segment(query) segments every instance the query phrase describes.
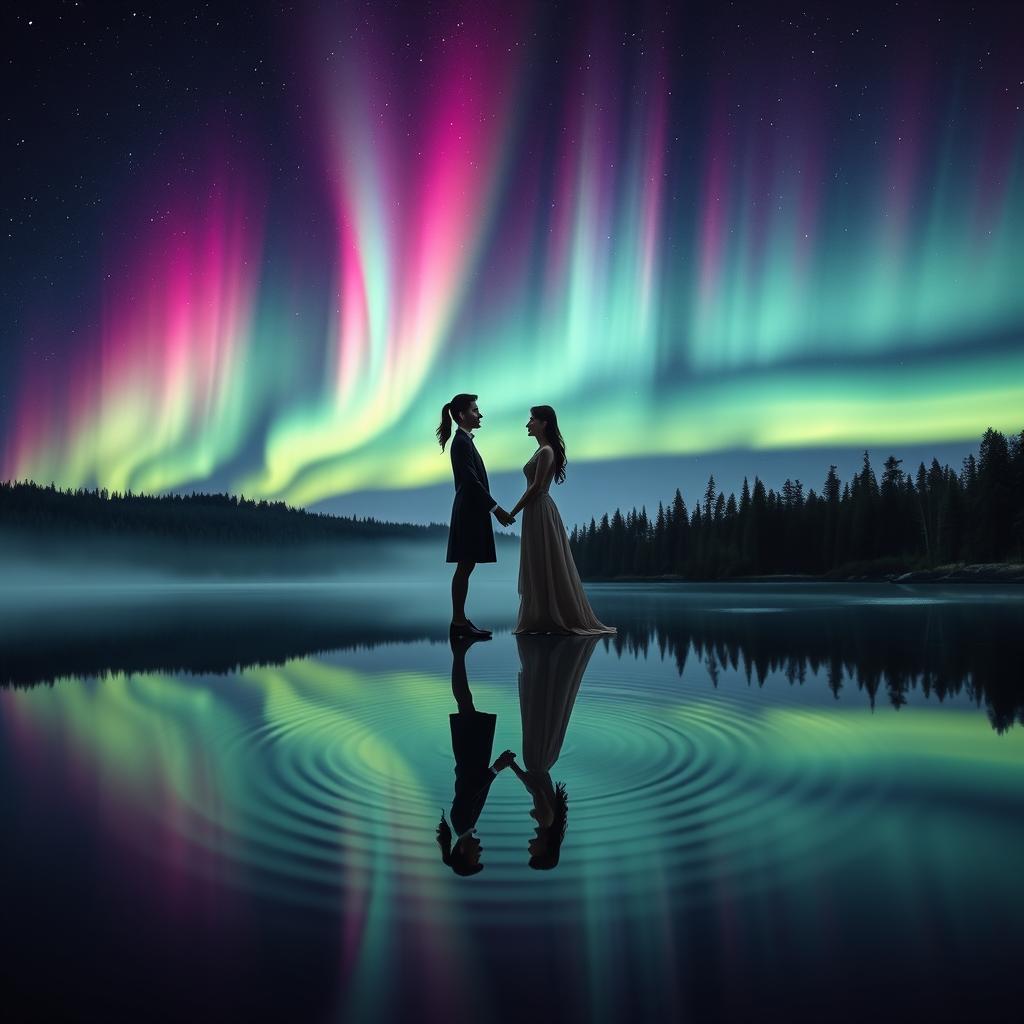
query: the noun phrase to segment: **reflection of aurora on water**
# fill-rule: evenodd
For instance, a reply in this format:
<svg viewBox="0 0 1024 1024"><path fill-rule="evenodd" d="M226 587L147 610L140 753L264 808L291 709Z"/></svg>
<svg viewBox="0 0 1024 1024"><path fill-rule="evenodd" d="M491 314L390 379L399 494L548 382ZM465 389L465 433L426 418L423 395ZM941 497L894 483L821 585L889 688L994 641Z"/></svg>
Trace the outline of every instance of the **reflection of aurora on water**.
<svg viewBox="0 0 1024 1024"><path fill-rule="evenodd" d="M422 24L424 38L447 35L410 69L390 22L306 26L307 67L318 69L302 122L319 124L301 202L286 209L240 136L230 152L192 140L197 172L169 182L163 165L152 175L161 185L120 204L109 234L126 240L105 255L99 328L35 344L61 350L66 359L24 360L0 474L60 483L154 490L214 483L231 490L304 504L362 488L401 488L442 481L449 470L428 443L431 423L459 380L487 398L489 468L518 468L524 396L542 396L571 424L576 460L724 449L973 439L987 426L1014 430L1024 398L1024 294L1017 279L1024 225L1024 138L1014 96L993 77L930 73L946 56L941 40L919 36L914 61L877 51L862 92L823 83L781 52L734 77L715 64L714 49L680 58L692 32L679 21L635 14L636 43L613 17L569 25L539 4L510 14L469 12L456 24ZM152 192L161 195L161 217L151 224Z"/></svg>
<svg viewBox="0 0 1024 1024"><path fill-rule="evenodd" d="M615 642L599 641L586 667L551 776L569 788L569 825L556 871L539 873L527 867L531 798L511 775L495 779L478 824L485 871L461 880L440 863L433 831L453 792L451 652L430 617L378 621L374 637L353 618L344 627L308 613L293 587L278 623L252 616L249 627L266 665L232 669L230 659L246 648L241 615L218 617L211 603L197 611L209 621L206 636L169 630L148 655L192 670L128 672L0 689L0 760L16 819L38 823L18 839L45 894L24 897L24 906L68 891L65 875L91 849L117 881L116 895L136 877L151 879L149 898L205 929L211 916L227 929L225 948L257 926L263 935L279 935L279 914L291 922L280 942L304 935L303 957L327 944L329 977L350 1016L378 1005L400 959L404 991L445 1010L501 1004L501 995L474 988L488 947L514 958L522 944L543 941L559 960L565 998L628 999L630 965L675 979L684 951L707 950L748 973L733 944L737 926L755 944L785 919L788 941L840 957L861 940L859 912L872 941L893 904L905 949L926 948L936 914L988 934L1019 920L1020 886L1005 853L1019 843L1024 770L1023 730L997 732L966 696L938 687L934 657L974 675L982 645L1010 641L1017 601L986 588L718 587L592 587L595 610L620 628ZM497 636L467 652L467 671L477 706L498 715L494 748L521 750L520 660L509 622L494 621ZM873 645L887 652L893 666L925 672L900 710L869 701ZM824 643L842 651L842 687L834 699ZM83 824L67 833L78 845L54 847L48 818ZM137 622L106 607L104 613L130 633ZM102 652L118 652L118 629L108 628ZM157 619L187 626L180 613L164 606ZM975 633L980 617L1004 632ZM88 894L95 865L87 860L82 882ZM310 639L321 653L293 657ZM984 698L1000 708L1007 689ZM306 617L311 633L291 632Z"/></svg>
<svg viewBox="0 0 1024 1024"><path fill-rule="evenodd" d="M193 872L310 908L344 911L357 931L373 932L372 918L434 920L452 913L449 891L439 872L432 834L439 804L450 793L449 680L442 674L353 668L307 659L224 678L179 679L160 675L118 676L2 695L6 736L25 757L32 748L64 749L70 782L92 779L104 823L177 871ZM522 855L529 823L521 787L497 780L480 823L488 863L472 913L501 912L505 920L528 923L537 900L571 911L583 890L596 885L606 899L652 901L670 892L692 904L719 886L745 892L863 854L885 819L897 811L890 798L909 769L926 789L950 786L995 808L1012 801L1022 768L1019 734L997 741L984 719L968 711L924 707L882 721L860 710L800 705L797 691L776 688L767 704L743 686L717 695L648 685L623 675L619 661L607 654L583 681L557 770L571 788L571 821L556 889L531 887ZM498 746L518 745L519 717L514 681L492 669L472 680L477 703L498 712ZM623 831L634 836L629 858L607 858L609 840Z"/></svg>

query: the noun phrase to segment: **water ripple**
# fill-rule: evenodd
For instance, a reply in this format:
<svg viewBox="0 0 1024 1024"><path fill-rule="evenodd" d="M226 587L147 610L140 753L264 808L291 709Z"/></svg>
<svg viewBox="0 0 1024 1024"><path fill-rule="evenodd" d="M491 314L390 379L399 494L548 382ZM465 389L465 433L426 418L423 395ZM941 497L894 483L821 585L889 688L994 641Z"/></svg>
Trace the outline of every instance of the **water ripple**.
<svg viewBox="0 0 1024 1024"><path fill-rule="evenodd" d="M581 893L598 889L605 899L624 898L637 909L670 896L693 902L720 891L787 883L862 852L868 831L858 827L883 797L880 775L856 770L866 741L841 715L790 706L784 716L768 712L748 692L665 695L624 678L620 666L614 679L593 678L579 697L553 777L567 783L570 805L569 826L557 871L542 874L528 870L526 845L532 834L528 797L510 772L496 781L479 824L486 870L471 881L456 880L441 863L433 834L441 807L450 803L453 760L447 741L447 716L453 705L446 679L383 679L331 702L294 688L294 697L275 699L269 722L261 715L221 744L217 799L193 800L181 826L189 841L212 855L207 864L227 859L232 881L303 905L334 909L345 892L388 884L391 913L429 916L452 897L452 883L473 894L467 912L485 913L500 903L504 916L529 921L532 907L578 912ZM479 706L499 713L496 752L520 727L515 690L506 677L483 674L474 683ZM822 756L808 755L808 736ZM793 744L795 729L806 742Z"/></svg>

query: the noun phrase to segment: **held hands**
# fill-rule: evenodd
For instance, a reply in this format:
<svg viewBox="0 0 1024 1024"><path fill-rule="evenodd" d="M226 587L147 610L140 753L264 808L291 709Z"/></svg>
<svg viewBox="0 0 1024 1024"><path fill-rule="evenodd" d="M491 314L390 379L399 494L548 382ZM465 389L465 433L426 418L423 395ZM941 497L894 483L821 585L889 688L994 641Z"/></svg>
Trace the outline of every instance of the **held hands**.
<svg viewBox="0 0 1024 1024"><path fill-rule="evenodd" d="M503 527L508 527L516 522L515 518L509 515L501 506L497 506L494 510L495 517Z"/></svg>
<svg viewBox="0 0 1024 1024"><path fill-rule="evenodd" d="M493 765L494 771L499 772L509 766L514 764L516 754L510 750L505 750L495 761Z"/></svg>

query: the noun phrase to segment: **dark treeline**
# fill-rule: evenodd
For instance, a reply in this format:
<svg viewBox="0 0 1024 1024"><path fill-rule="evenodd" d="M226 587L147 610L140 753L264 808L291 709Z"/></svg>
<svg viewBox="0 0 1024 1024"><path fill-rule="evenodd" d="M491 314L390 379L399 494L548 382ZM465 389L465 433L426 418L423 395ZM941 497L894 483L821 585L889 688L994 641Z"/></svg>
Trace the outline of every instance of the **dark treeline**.
<svg viewBox="0 0 1024 1024"><path fill-rule="evenodd" d="M112 536L139 536L199 543L305 544L374 539L424 539L440 537L448 532L445 525L396 524L371 518L344 517L295 509L282 502L258 501L232 495L196 493L158 496L113 492L102 489L61 489L29 482L1 482L0 487L0 527L70 537L85 534Z"/></svg>
<svg viewBox="0 0 1024 1024"><path fill-rule="evenodd" d="M847 483L840 482L834 465L829 468L820 493L788 478L778 493L755 477L752 488L745 478L740 496L724 495L711 475L704 493L690 510L680 491L651 518L646 510L616 511L571 532L570 543L582 576L590 579L672 575L695 580L772 574L853 575L863 572L896 572L959 563L1024 562L1024 432L1009 437L989 428L982 438L978 456L968 455L959 472L933 459L929 468L922 462L914 473L905 471L900 460L891 455L883 465L880 480L865 451L862 469Z"/></svg>

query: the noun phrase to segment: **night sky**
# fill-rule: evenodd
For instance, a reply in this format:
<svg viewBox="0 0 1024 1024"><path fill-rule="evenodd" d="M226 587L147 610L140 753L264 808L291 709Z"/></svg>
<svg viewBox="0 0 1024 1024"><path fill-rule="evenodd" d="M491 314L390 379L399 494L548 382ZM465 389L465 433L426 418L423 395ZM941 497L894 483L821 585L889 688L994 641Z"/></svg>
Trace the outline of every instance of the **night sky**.
<svg viewBox="0 0 1024 1024"><path fill-rule="evenodd" d="M226 490L332 510L404 519L446 519L451 468L432 440L441 405L459 390L477 393L486 418L478 439L500 501L514 503L533 443L523 430L530 404L555 405L568 443L569 479L558 497L566 521L697 491L712 471L727 490L757 471L774 487L791 475L818 489L831 461L848 477L866 446L878 457L960 459L987 428L1024 429L1024 17L1013 4L529 4L27 4L4 12L3 258L0 294L0 477L140 491Z"/></svg>

